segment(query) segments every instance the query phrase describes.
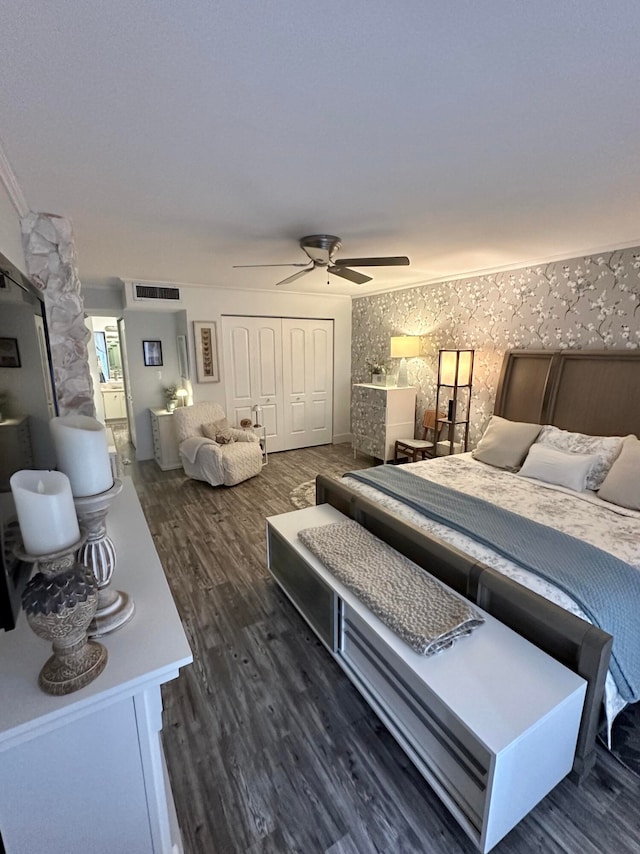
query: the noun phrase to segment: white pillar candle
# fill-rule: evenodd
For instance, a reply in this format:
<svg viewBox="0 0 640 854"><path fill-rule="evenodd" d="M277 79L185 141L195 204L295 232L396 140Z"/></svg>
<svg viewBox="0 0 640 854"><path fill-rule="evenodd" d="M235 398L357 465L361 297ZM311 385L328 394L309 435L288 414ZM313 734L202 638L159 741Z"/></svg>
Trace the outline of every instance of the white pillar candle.
<svg viewBox="0 0 640 854"><path fill-rule="evenodd" d="M11 476L10 483L25 551L32 555L42 555L61 551L81 539L69 478L61 472L22 470Z"/></svg>
<svg viewBox="0 0 640 854"><path fill-rule="evenodd" d="M73 496L80 497L98 494L112 488L113 482L106 433L103 423L94 418L82 415L70 415L53 418L50 423L52 436L57 456L58 469L66 474L70 481Z"/></svg>

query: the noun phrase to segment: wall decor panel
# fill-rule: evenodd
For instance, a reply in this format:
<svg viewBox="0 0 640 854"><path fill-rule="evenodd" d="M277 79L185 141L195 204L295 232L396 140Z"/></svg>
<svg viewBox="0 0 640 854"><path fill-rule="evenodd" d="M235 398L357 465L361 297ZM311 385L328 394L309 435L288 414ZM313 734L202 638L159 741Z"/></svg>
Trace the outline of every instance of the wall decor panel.
<svg viewBox="0 0 640 854"><path fill-rule="evenodd" d="M417 424L421 422L423 411L435 405L438 350L446 347L475 348L470 434L470 446L474 447L481 435L492 412L503 355L507 349L640 349L640 246L622 250L448 281L354 299L352 310L352 382L369 382L365 364L366 359L388 359L391 336L402 334L422 336L423 358L408 359L409 383L418 387Z"/></svg>

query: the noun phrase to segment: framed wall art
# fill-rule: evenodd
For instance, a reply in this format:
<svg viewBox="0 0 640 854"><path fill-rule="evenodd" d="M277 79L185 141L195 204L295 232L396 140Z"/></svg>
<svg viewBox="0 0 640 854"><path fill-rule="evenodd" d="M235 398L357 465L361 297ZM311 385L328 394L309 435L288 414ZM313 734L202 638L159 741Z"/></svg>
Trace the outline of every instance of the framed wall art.
<svg viewBox="0 0 640 854"><path fill-rule="evenodd" d="M14 338L1 337L0 340L0 367L7 368L17 368L21 367L21 364L18 347L18 340Z"/></svg>
<svg viewBox="0 0 640 854"><path fill-rule="evenodd" d="M144 365L157 367L163 365L162 348L162 344L160 340L143 340L143 347Z"/></svg>
<svg viewBox="0 0 640 854"><path fill-rule="evenodd" d="M194 330L197 378L198 382L216 382L220 381L217 342L216 322L211 321L194 321Z"/></svg>

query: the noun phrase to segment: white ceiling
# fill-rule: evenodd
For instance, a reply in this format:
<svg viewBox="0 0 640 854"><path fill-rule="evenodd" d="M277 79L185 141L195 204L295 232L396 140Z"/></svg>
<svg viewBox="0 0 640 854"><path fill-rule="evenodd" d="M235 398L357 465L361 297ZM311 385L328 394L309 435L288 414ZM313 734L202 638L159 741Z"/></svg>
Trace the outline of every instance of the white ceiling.
<svg viewBox="0 0 640 854"><path fill-rule="evenodd" d="M88 284L118 277L248 288L270 288L295 269L233 270L232 264L301 262L306 259L296 242L303 235L327 231L343 238L342 256L408 254L411 267L368 269L375 281L360 287L318 270L288 287L296 291L360 294L485 269L640 243L640 4L635 0L392 0L217 0L108 0L18 0L1 6L0 114L2 143L32 210L69 215L75 226L81 279Z"/></svg>

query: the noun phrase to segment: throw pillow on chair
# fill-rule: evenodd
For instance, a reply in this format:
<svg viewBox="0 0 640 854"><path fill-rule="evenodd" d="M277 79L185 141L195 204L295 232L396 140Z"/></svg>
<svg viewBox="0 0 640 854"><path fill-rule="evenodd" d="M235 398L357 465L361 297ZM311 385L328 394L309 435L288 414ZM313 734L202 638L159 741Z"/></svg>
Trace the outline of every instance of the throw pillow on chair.
<svg viewBox="0 0 640 854"><path fill-rule="evenodd" d="M232 433L230 426L226 417L222 419L208 424L203 424L201 428L203 436L213 440L219 444L228 444L236 441Z"/></svg>

